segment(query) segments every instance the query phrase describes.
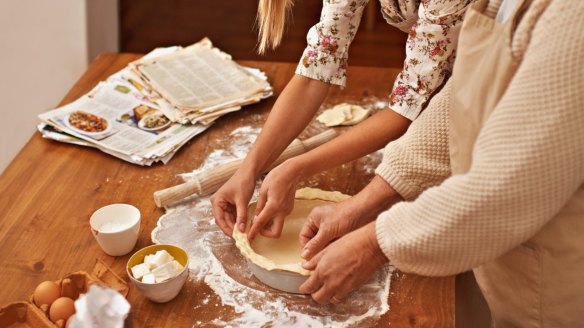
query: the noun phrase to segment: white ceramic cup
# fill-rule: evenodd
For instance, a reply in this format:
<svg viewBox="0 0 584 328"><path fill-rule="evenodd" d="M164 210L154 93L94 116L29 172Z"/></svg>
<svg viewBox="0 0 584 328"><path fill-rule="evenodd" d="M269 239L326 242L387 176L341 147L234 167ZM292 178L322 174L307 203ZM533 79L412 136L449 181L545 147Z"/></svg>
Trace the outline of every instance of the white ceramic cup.
<svg viewBox="0 0 584 328"><path fill-rule="evenodd" d="M140 227L141 216L139 210L134 206L127 204L112 204L101 208L94 212L90 219L90 225L92 233L100 246L105 253L112 256L120 256L125 255L132 251L137 241Z"/></svg>

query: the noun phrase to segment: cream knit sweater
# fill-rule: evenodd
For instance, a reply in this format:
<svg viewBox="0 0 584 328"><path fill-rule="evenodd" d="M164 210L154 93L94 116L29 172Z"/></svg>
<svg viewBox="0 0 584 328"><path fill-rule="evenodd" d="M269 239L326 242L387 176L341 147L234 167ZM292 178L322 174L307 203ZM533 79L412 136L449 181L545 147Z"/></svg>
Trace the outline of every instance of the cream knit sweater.
<svg viewBox="0 0 584 328"><path fill-rule="evenodd" d="M377 238L382 250L394 265L403 271L426 275L450 275L470 270L502 255L534 236L545 224L551 220L584 182L584 0L536 0L529 8L516 30L512 42L513 51L522 58L522 62L503 97L480 132L473 151L473 161L469 173L451 176L449 164L448 141L448 114L451 83L447 83L441 92L437 94L404 136L386 147L383 160L376 173L385 179L406 201L397 204L379 216L376 223Z"/></svg>

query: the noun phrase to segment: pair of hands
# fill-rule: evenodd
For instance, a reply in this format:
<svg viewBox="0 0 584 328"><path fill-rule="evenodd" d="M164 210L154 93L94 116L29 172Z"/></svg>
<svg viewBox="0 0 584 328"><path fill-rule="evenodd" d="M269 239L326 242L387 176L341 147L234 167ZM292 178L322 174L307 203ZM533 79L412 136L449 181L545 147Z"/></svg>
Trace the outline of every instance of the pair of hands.
<svg viewBox="0 0 584 328"><path fill-rule="evenodd" d="M308 261L303 264L304 269L313 271L308 280L299 288L302 293L310 294L315 301L321 304L331 303L336 304L342 302L350 292L362 286L378 268L388 262L377 241L375 230L375 221L347 234L329 245Z"/></svg>
<svg viewBox="0 0 584 328"><path fill-rule="evenodd" d="M247 233L249 241L253 240L258 233L266 237L276 238L280 236L285 218L292 211L296 188L301 175L295 165L289 161L282 164L270 172L264 181L261 188L252 225ZM318 207L311 212L299 236L303 251L302 255L304 259L309 259L326 247L330 242L342 236L364 224L363 220L346 206L346 201L341 203ZM246 230L247 218L247 206L252 196L255 186L255 179L250 179L251 175L238 171L211 199L213 213L218 225L226 235L232 236L233 229Z"/></svg>
<svg viewBox="0 0 584 328"><path fill-rule="evenodd" d="M300 233L300 242L303 249L302 257L309 260L302 265L313 272L310 277L299 289L304 293L311 294L315 301L322 304L341 302L348 293L362 285L387 259L379 247L376 238L374 221L359 229L366 221L352 210L347 201L340 203L317 207L310 214ZM259 233L267 237L276 238L280 236L285 217L292 210L297 184L301 176L292 163L285 162L270 173L264 181L261 188L253 224L248 232L248 237L250 241ZM250 179L248 175L238 171L212 198L213 211L217 223L224 233L231 236L234 228L245 232L247 217L247 206L255 188L255 179Z"/></svg>
<svg viewBox="0 0 584 328"><path fill-rule="evenodd" d="M276 238L280 236L286 215L290 213L293 207L295 191L299 178L295 166L287 161L271 171L262 184L252 225L248 232L248 240L253 240L258 233L267 237ZM244 232L246 229L247 221L247 209L255 188L256 180L254 175L239 169L211 198L212 210L217 224L226 235L232 236L234 228Z"/></svg>

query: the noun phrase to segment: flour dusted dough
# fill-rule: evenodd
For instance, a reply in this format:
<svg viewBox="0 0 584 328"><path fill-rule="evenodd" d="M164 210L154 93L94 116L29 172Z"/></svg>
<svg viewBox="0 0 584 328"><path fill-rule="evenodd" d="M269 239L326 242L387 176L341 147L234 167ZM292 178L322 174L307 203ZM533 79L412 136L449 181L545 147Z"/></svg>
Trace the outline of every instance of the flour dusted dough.
<svg viewBox="0 0 584 328"><path fill-rule="evenodd" d="M267 270L281 270L295 272L304 275L310 275L309 271L302 268L301 250L299 240L299 233L309 213L314 207L324 205L331 202L337 202L351 197L338 192L323 191L319 189L309 188L304 188L297 190L295 197L296 198L293 211L286 217L280 239L267 238L258 234L250 246L247 237L247 231L243 233L234 228L233 235L236 245L240 250L243 255L255 264ZM253 218L256 203L250 205L248 212L248 218ZM252 224L247 224L248 230Z"/></svg>
<svg viewBox="0 0 584 328"><path fill-rule="evenodd" d="M354 125L362 121L369 116L370 110L369 110L357 105L353 105L345 103L342 103L337 105L332 108L325 111L320 115L317 118L318 121L324 124L328 127L343 125Z"/></svg>

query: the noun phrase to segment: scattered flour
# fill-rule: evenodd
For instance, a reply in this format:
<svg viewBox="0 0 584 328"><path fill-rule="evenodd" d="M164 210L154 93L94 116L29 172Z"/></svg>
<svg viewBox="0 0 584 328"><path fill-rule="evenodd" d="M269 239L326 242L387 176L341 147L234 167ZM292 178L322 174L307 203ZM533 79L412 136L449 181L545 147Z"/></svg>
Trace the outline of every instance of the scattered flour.
<svg viewBox="0 0 584 328"><path fill-rule="evenodd" d="M267 326L290 327L358 327L375 325L376 319L389 310L388 299L392 268L388 266L379 270L368 284L356 291L343 303L336 305L321 306L312 301L309 296L288 294L270 289L255 279L249 270L246 260L242 257L230 238L226 237L215 224L211 209L209 196L189 199L168 209L166 214L161 217L151 235L154 243L173 243L187 250L189 258L190 279L205 282L221 300L222 304L232 307L235 315L229 314L221 315L208 322L197 320L194 326L258 327ZM234 130L231 134L231 145L226 149L213 151L200 167L192 172L182 174L183 179L187 180L196 174L210 168L245 156L261 129L247 126ZM371 174L381 157L379 152L368 156L363 159L364 174ZM207 294L197 309L208 304L212 296ZM309 180L308 185L316 184Z"/></svg>
<svg viewBox="0 0 584 328"><path fill-rule="evenodd" d="M389 104L388 102L379 100L373 103L373 108L379 110L388 108Z"/></svg>
<svg viewBox="0 0 584 328"><path fill-rule="evenodd" d="M230 161L244 158L261 130L260 128L255 128L248 126L235 129L230 134L232 142L228 149L218 149L209 154L201 166L192 172L184 173L179 175L186 181L200 173L204 172L221 164L224 164Z"/></svg>

